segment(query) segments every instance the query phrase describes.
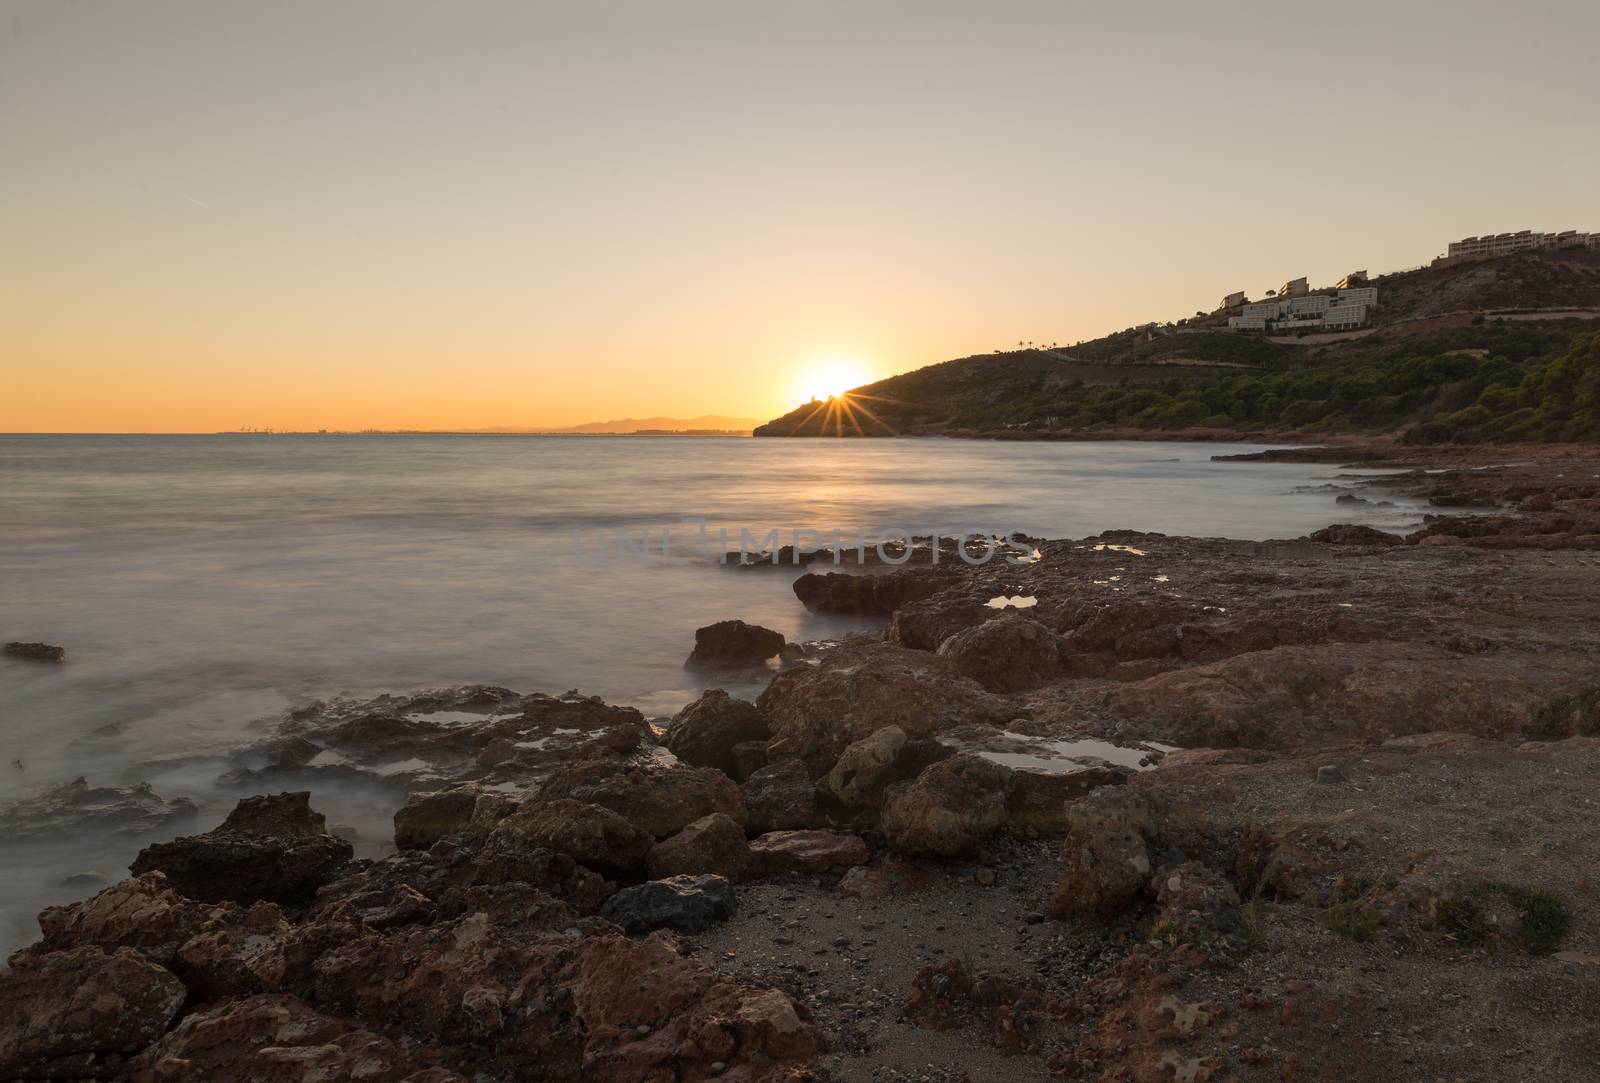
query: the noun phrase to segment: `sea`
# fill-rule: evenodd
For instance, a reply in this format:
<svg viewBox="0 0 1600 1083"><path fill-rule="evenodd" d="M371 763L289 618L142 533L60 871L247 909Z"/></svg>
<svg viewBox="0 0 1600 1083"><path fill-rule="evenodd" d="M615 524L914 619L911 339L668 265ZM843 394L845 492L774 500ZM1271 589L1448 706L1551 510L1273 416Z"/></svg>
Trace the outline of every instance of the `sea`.
<svg viewBox="0 0 1600 1083"><path fill-rule="evenodd" d="M1075 538L1113 528L1247 539L1292 538L1337 521L1405 531L1421 523L1421 506L1335 503L1355 479L1333 465L1213 461L1213 456L1260 450L1266 445L1127 441L1077 442L434 435L226 435L0 435L0 641L43 641L67 648L65 666L0 659L0 806L78 776L99 787L150 783L162 797L191 797L203 810L189 831L215 825L240 794L214 785L230 751L262 736L264 724L310 701L474 683L556 693L577 689L664 719L699 694L701 677L683 667L697 627L733 617L774 628L792 640L833 638L877 623L807 614L790 589L799 568L738 569L718 560L725 551L769 542L862 541L937 530ZM37 935L32 916L41 906L91 894L96 877L116 881L146 838L76 834L42 844L0 840L0 942L19 945ZM332 791L313 794L313 804L355 835L358 854L385 849L395 798Z"/></svg>

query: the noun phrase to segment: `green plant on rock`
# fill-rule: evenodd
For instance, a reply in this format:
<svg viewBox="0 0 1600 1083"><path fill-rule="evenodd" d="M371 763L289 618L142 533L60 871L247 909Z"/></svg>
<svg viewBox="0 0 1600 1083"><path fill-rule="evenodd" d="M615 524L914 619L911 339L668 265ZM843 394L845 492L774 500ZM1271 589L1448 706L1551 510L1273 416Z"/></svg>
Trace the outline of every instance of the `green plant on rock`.
<svg viewBox="0 0 1600 1083"><path fill-rule="evenodd" d="M1324 913L1326 924L1331 931L1362 942L1372 941L1378 935L1381 923L1368 898L1373 885L1368 879L1340 876L1334 883L1330 892L1329 904Z"/></svg>
<svg viewBox="0 0 1600 1083"><path fill-rule="evenodd" d="M1488 945L1493 940L1493 932L1478 905L1466 897L1451 896L1435 900L1432 909L1434 924L1460 947L1480 947Z"/></svg>
<svg viewBox="0 0 1600 1083"><path fill-rule="evenodd" d="M1536 889L1522 888L1500 883L1488 885L1490 889L1502 895L1517 906L1520 914L1519 936L1523 944L1529 951L1540 954L1547 954L1558 948L1571 926L1572 916L1564 901L1559 896Z"/></svg>

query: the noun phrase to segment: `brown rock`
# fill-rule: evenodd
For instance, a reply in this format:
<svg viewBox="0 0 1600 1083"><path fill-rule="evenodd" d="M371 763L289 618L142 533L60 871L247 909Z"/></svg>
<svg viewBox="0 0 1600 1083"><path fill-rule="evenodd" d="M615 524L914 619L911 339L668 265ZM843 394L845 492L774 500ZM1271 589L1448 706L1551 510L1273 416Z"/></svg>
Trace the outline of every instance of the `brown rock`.
<svg viewBox="0 0 1600 1083"><path fill-rule="evenodd" d="M903 855L974 856L983 837L1007 824L1013 782L1011 769L971 753L962 753L928 767L914 781L893 786L885 797L881 823L892 849Z"/></svg>
<svg viewBox="0 0 1600 1083"><path fill-rule="evenodd" d="M820 785L848 808L875 809L881 801L884 791L895 778L896 761L907 745L907 737L904 730L897 726L886 726L874 731L866 737L847 746Z"/></svg>
<svg viewBox="0 0 1600 1083"><path fill-rule="evenodd" d="M871 857L866 843L859 836L818 830L770 831L750 843L751 858L757 868L764 872L832 873L865 864Z"/></svg>
<svg viewBox="0 0 1600 1083"><path fill-rule="evenodd" d="M43 937L40 948L52 951L90 945L112 950L118 947L136 948L144 957L164 965L170 963L180 945L194 935L208 917L210 907L179 896L160 872L150 872L108 887L89 899L44 910L38 918Z"/></svg>
<svg viewBox="0 0 1600 1083"><path fill-rule="evenodd" d="M770 735L767 720L754 704L732 697L721 689L710 689L674 717L664 739L665 746L682 762L695 766L715 768L735 778L742 777L735 749L740 743L760 741L763 747Z"/></svg>
<svg viewBox="0 0 1600 1083"><path fill-rule="evenodd" d="M743 875L750 861L750 854L743 827L726 814L713 813L691 823L680 832L663 841L656 843L650 854L649 867L652 878L660 879L678 875L710 873L736 880Z"/></svg>
<svg viewBox="0 0 1600 1083"><path fill-rule="evenodd" d="M37 642L24 642L15 641L4 644L3 653L8 656L30 661L58 664L64 663L66 651L63 647Z"/></svg>
<svg viewBox="0 0 1600 1083"><path fill-rule="evenodd" d="M858 866L850 869L841 877L838 887L839 893L848 897L881 898L925 890L929 884L929 875L913 866L888 857L878 866Z"/></svg>
<svg viewBox="0 0 1600 1083"><path fill-rule="evenodd" d="M175 976L126 947L109 954L92 945L44 954L20 952L0 975L0 1079L59 1078L73 1079L116 1074L107 1061L140 1051L158 1039L172 1022L187 996L183 985Z"/></svg>
<svg viewBox="0 0 1600 1083"><path fill-rule="evenodd" d="M575 765L548 781L538 794L542 800L569 798L610 809L657 838L669 837L697 819L713 813L722 813L742 822L747 816L745 792L729 776L714 768L654 764L642 765L613 760L592 761Z"/></svg>
<svg viewBox="0 0 1600 1083"><path fill-rule="evenodd" d="M780 633L761 626L749 624L741 620L728 620L699 628L695 634L695 646L686 664L705 666L735 666L758 665L779 654L787 642Z"/></svg>
<svg viewBox="0 0 1600 1083"><path fill-rule="evenodd" d="M654 844L652 835L606 807L568 799L539 800L529 802L497 824L486 840L481 858L485 863L543 849L551 854L562 854L606 876L623 879L637 879L644 873L649 853Z"/></svg>
<svg viewBox="0 0 1600 1083"><path fill-rule="evenodd" d="M1058 635L1038 621L1016 614L1006 614L952 635L939 646L938 655L949 660L954 672L973 679L991 692L1016 692L1035 687L1061 676Z"/></svg>
<svg viewBox="0 0 1600 1083"><path fill-rule="evenodd" d="M768 752L802 757L814 779L828 772L847 746L886 726L897 726L912 740L935 736L944 730L969 722L1003 723L1018 715L1013 704L984 690L977 682L954 674L947 659L889 643L877 642L843 647L829 654L818 665L792 668L777 675L756 702L772 721L773 737Z"/></svg>
<svg viewBox="0 0 1600 1083"><path fill-rule="evenodd" d="M1155 813L1149 797L1129 786L1102 788L1067 806L1068 834L1061 847L1063 872L1051 904L1052 917L1105 920L1117 917L1145 892L1152 869L1145 833L1152 829Z"/></svg>
<svg viewBox="0 0 1600 1083"><path fill-rule="evenodd" d="M756 832L809 828L815 826L819 819L816 809L816 789L809 772L799 759L791 757L778 760L756 771L745 783L749 828Z"/></svg>
<svg viewBox="0 0 1600 1083"><path fill-rule="evenodd" d="M332 1080L365 1080L374 1083L461 1083L463 1076L428 1063L441 1059L438 1051L410 1042L403 1046L349 1021L321 1013L292 996L262 995L224 1000L193 1013L140 1057L132 1077L135 1083L204 1080L208 1083L320 1083Z"/></svg>

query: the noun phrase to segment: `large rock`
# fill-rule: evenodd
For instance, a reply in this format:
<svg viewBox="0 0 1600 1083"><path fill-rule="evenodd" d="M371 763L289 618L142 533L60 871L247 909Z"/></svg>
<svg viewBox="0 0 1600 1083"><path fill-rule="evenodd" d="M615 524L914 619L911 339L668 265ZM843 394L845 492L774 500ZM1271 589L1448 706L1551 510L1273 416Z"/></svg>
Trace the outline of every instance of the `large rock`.
<svg viewBox="0 0 1600 1083"><path fill-rule="evenodd" d="M94 787L81 776L73 781L44 787L14 801L0 804L0 836L12 843L43 842L69 835L105 835L138 836L151 834L197 814L198 808L189 798L162 799L147 782L130 788Z"/></svg>
<svg viewBox="0 0 1600 1083"><path fill-rule="evenodd" d="M685 934L701 933L712 924L732 917L735 909L735 893L728 879L720 875L703 874L699 875L682 875L651 881L621 890L605 902L600 915L620 926L629 933L640 933L666 927Z"/></svg>
<svg viewBox="0 0 1600 1083"><path fill-rule="evenodd" d="M737 666L760 665L781 652L786 642L782 634L762 626L749 624L741 620L727 620L699 628L695 634L695 646L685 664L700 666Z"/></svg>
<svg viewBox="0 0 1600 1083"><path fill-rule="evenodd" d="M259 995L220 1001L195 1011L139 1058L134 1083L174 1080L204 1080L208 1083L323 1083L334 1080L363 1080L387 1083L464 1083L460 1075L429 1063L441 1059L438 1051L411 1041L401 1044L348 1021L319 1012L293 996Z"/></svg>
<svg viewBox="0 0 1600 1083"><path fill-rule="evenodd" d="M1069 822L1068 809L1073 802L1101 786L1124 784L1128 780L1129 771L1123 768L1108 766L1095 766L1062 772L1050 772L1022 769L1014 771L1009 820L1012 826L1028 834L1051 834L1066 830Z"/></svg>
<svg viewBox="0 0 1600 1083"><path fill-rule="evenodd" d="M886 788L894 778L896 761L907 745L907 737L904 730L897 726L886 726L847 746L821 783L822 788L848 807L860 809L876 808Z"/></svg>
<svg viewBox="0 0 1600 1083"><path fill-rule="evenodd" d="M888 640L910 648L936 652L941 644L957 633L993 619L997 611L983 596L947 590L923 599L906 604L896 609L887 632Z"/></svg>
<svg viewBox="0 0 1600 1083"><path fill-rule="evenodd" d="M658 879L682 875L715 874L732 879L741 878L748 867L750 856L744 829L738 822L725 814L713 813L689 824L680 832L656 844L650 853L649 866L651 875Z"/></svg>
<svg viewBox="0 0 1600 1083"><path fill-rule="evenodd" d="M865 842L857 835L818 830L772 831L756 838L750 845L751 858L755 866L763 872L792 872L808 874L837 873L867 863L871 855Z"/></svg>
<svg viewBox="0 0 1600 1083"><path fill-rule="evenodd" d="M885 796L881 825L892 849L904 855L934 855L946 857L974 857L984 837L1008 823L1014 773L1009 768L970 753L962 753L928 767L914 781L894 785Z"/></svg>
<svg viewBox="0 0 1600 1083"><path fill-rule="evenodd" d="M944 588L949 583L950 569L899 570L882 574L807 573L796 579L792 589L808 610L813 612L859 614L888 616L901 606L929 596Z"/></svg>
<svg viewBox="0 0 1600 1083"><path fill-rule="evenodd" d="M77 1079L118 1074L117 1061L150 1045L164 1033L187 998L184 986L174 975L127 948L108 953L93 945L45 954L19 953L0 975L0 1079Z"/></svg>
<svg viewBox="0 0 1600 1083"><path fill-rule="evenodd" d="M815 827L819 819L816 804L816 786L804 763L796 757L778 759L755 772L745 782L749 829L754 832Z"/></svg>
<svg viewBox="0 0 1600 1083"><path fill-rule="evenodd" d="M231 900L245 903L264 900L286 903L304 902L354 853L350 842L324 832L324 817L310 808L308 792L251 797L240 802L219 827L207 833L153 845L141 851L129 869L137 876L149 871L161 871L174 889L186 896L208 902Z"/></svg>
<svg viewBox="0 0 1600 1083"><path fill-rule="evenodd" d="M955 673L974 679L989 691L1005 693L1027 690L1061 676L1058 636L1042 623L1019 615L1007 614L961 631L944 640L938 649L939 655L949 660Z"/></svg>
<svg viewBox="0 0 1600 1083"><path fill-rule="evenodd" d="M42 934L41 949L54 951L90 945L104 948L129 947L138 949L143 956L163 965L170 964L180 946L196 933L209 916L210 906L179 896L161 872L151 872L114 884L88 899L46 909L37 916Z"/></svg>
<svg viewBox="0 0 1600 1083"><path fill-rule="evenodd" d="M539 850L566 855L590 869L616 879L635 880L643 873L654 839L652 835L608 808L570 799L539 800L529 802L504 819L489 834L479 859L489 863L501 856L513 857Z"/></svg>
<svg viewBox="0 0 1600 1083"><path fill-rule="evenodd" d="M540 799L572 799L610 809L659 839L679 832L690 823L712 813L722 813L742 821L746 815L746 794L729 776L716 769L679 764L663 765L656 763L641 765L611 760L580 763L550 780L540 791Z"/></svg>
<svg viewBox="0 0 1600 1083"><path fill-rule="evenodd" d="M3 653L7 656L29 661L57 664L62 664L65 660L65 649L59 646L37 642L26 642L14 641L4 644Z"/></svg>
<svg viewBox="0 0 1600 1083"><path fill-rule="evenodd" d="M499 821L518 807L518 800L508 795L485 790L476 784L469 783L446 789L411 795L393 817L396 848L403 850L425 850L447 837L464 833L482 837Z"/></svg>
<svg viewBox="0 0 1600 1083"><path fill-rule="evenodd" d="M773 738L768 747L775 757L789 755L802 757L815 779L828 772L848 745L887 725L899 726L912 740L936 735L946 729L970 722L1002 723L1018 716L1014 704L953 673L946 658L888 643L879 642L841 648L825 657L818 665L792 668L777 675L756 702L772 721Z"/></svg>
<svg viewBox="0 0 1600 1083"><path fill-rule="evenodd" d="M768 721L754 704L732 697L721 689L710 689L674 717L665 736L664 744L680 761L696 766L715 768L737 779L742 777L736 747L741 743L758 741L764 744L770 735Z"/></svg>
<svg viewBox="0 0 1600 1083"><path fill-rule="evenodd" d="M1067 806L1068 834L1061 847L1062 874L1050 907L1054 918L1109 921L1123 914L1145 893L1152 868L1147 835L1155 829L1156 807L1147 795L1131 786L1102 788Z"/></svg>

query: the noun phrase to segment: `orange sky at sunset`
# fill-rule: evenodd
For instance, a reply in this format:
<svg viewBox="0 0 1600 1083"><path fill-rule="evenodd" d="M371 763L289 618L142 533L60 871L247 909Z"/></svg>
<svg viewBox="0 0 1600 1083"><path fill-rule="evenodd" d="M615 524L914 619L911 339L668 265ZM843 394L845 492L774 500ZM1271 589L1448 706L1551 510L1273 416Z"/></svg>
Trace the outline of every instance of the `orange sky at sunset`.
<svg viewBox="0 0 1600 1083"><path fill-rule="evenodd" d="M557 425L624 416L780 415L826 381L821 370L848 363L870 378L1026 340L1070 342L1151 319L1179 319L1239 288L1257 295L1288 277L1416 266L1464 235L1515 229L1600 229L1600 142L1592 138L1599 9L1587 2L1532 11L1484 3L1344 4L1274 20L1269 5L883 2L788 5L723 2L572 4L380 0L311 5L170 0L0 1L0 369L0 431L211 431L238 428L464 428ZM1286 109L1312 111L1318 138L1264 140L1249 130ZM1465 78L1454 58L1492 47L1496 63ZM1316 43L1353 19L1363 27L1335 50Z"/></svg>

